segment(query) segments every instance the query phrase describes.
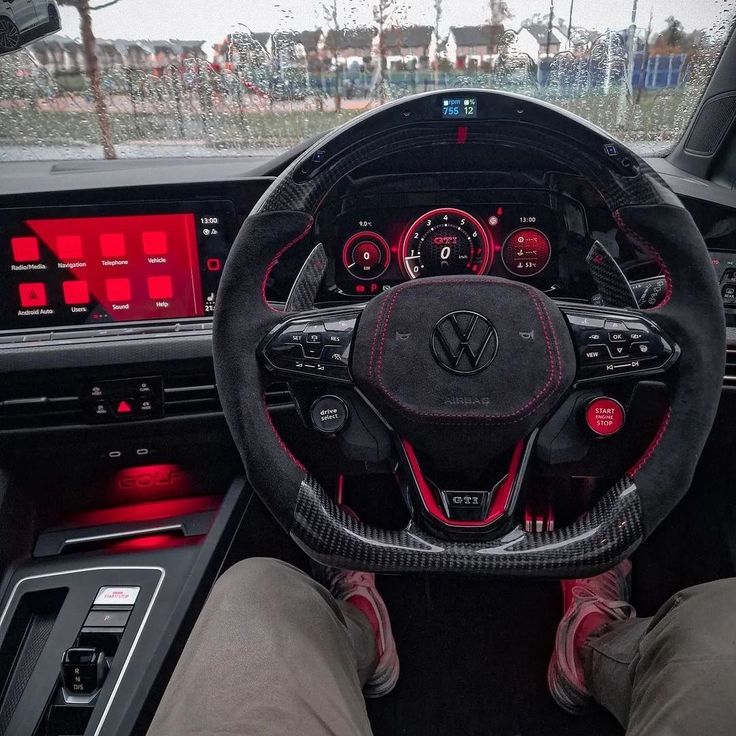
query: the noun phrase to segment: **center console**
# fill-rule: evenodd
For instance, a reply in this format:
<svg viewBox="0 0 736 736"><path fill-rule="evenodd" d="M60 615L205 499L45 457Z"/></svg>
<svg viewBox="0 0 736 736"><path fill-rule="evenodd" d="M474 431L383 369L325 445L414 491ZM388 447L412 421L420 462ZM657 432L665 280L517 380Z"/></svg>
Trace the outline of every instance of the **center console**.
<svg viewBox="0 0 736 736"><path fill-rule="evenodd" d="M143 508L117 507L117 525L101 517L95 526L58 528L55 536L67 539L67 544L53 544L41 538L32 558L14 569L6 582L0 610L0 733L4 736L91 736L132 733L139 718L148 719L196 613L219 570L232 535L243 514L247 497L245 482L239 479L221 497L211 499L197 522L176 510L187 508L181 499L169 499L168 509L146 510L159 518L149 520L147 529L135 524L144 514Z"/></svg>

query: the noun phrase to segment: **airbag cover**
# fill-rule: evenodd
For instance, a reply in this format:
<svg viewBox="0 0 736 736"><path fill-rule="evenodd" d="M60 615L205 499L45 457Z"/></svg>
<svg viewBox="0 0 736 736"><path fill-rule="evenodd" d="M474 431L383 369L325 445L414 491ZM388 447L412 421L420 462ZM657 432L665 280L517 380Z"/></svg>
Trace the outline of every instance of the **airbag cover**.
<svg viewBox="0 0 736 736"><path fill-rule="evenodd" d="M485 457L499 453L538 425L571 386L576 372L576 358L565 319L553 301L529 285L492 277L451 276L421 279L403 284L369 302L361 319L353 347L352 370L357 385L400 434L435 455L452 445L454 451L468 456L482 449ZM456 426L457 443L438 427Z"/></svg>

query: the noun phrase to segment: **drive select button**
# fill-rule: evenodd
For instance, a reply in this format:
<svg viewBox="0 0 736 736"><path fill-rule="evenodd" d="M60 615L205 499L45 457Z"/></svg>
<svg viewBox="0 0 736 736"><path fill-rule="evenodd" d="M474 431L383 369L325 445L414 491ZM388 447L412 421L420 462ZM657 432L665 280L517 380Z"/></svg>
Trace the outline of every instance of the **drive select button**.
<svg viewBox="0 0 736 736"><path fill-rule="evenodd" d="M346 425L348 418L348 407L342 399L333 395L326 395L317 399L312 405L310 410L310 414L313 425L318 431L327 434L334 434L342 430Z"/></svg>
<svg viewBox="0 0 736 736"><path fill-rule="evenodd" d="M607 397L600 397L594 399L588 403L585 412L585 420L588 427L593 433L599 436L610 436L615 434L621 430L625 422L625 411L622 405L614 399Z"/></svg>

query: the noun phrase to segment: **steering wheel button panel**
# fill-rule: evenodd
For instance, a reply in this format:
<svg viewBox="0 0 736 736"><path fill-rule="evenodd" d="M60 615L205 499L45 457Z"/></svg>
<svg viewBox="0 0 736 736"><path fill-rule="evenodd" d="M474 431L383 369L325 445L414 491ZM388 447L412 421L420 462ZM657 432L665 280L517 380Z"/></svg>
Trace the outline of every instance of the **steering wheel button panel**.
<svg viewBox="0 0 736 736"><path fill-rule="evenodd" d="M299 375L304 378L350 383L352 379L348 368L353 332L362 309L357 309L326 316L323 309L318 313L300 314L279 324L265 340L260 351L262 359L269 370L275 373L289 375Z"/></svg>
<svg viewBox="0 0 736 736"><path fill-rule="evenodd" d="M597 435L602 437L611 436L617 433L623 428L625 421L625 411L622 405L614 399L607 397L601 397L592 400L587 406L585 412L585 421L590 431Z"/></svg>
<svg viewBox="0 0 736 736"><path fill-rule="evenodd" d="M596 315L583 308L578 308L570 305L563 308L572 332L580 360L578 381L598 381L620 377L628 374L661 373L679 356L679 348L664 337L656 324L642 316L608 314ZM603 330L590 330L592 324L602 326Z"/></svg>

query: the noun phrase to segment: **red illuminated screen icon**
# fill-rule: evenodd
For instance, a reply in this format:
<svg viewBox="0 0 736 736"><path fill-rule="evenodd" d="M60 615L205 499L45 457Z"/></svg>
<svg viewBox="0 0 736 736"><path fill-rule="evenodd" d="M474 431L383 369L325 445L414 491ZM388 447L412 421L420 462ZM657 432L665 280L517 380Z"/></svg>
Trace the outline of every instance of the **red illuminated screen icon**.
<svg viewBox="0 0 736 736"><path fill-rule="evenodd" d="M146 255L163 255L167 253L168 249L167 233L162 231L148 231L142 233L143 250Z"/></svg>
<svg viewBox="0 0 736 736"><path fill-rule="evenodd" d="M63 290L64 300L67 305L79 305L88 304L90 300L88 283L85 281L65 281L63 284Z"/></svg>
<svg viewBox="0 0 736 736"><path fill-rule="evenodd" d="M125 278L112 278L106 280L105 285L107 298L114 303L129 302L131 299L131 284L129 279Z"/></svg>
<svg viewBox="0 0 736 736"><path fill-rule="evenodd" d="M173 284L171 276L155 276L147 278L148 292L151 299L169 299L173 297Z"/></svg>
<svg viewBox="0 0 736 736"><path fill-rule="evenodd" d="M49 267L54 275L44 274L49 299L68 304L95 304L95 315L103 320L126 321L200 316L204 314L196 224L194 213L133 215L27 220L25 224L33 235L64 268ZM86 282L86 287L76 286L74 282ZM81 250L83 257L69 258L73 254L78 254Z"/></svg>
<svg viewBox="0 0 736 736"><path fill-rule="evenodd" d="M122 233L104 233L100 235L100 251L102 256L106 258L117 258L124 257L126 253L125 238Z"/></svg>
<svg viewBox="0 0 736 736"><path fill-rule="evenodd" d="M78 235L59 235L56 239L56 252L61 261L71 261L83 258L82 238Z"/></svg>
<svg viewBox="0 0 736 736"><path fill-rule="evenodd" d="M17 262L34 262L40 260L40 256L38 239L34 237L17 237L11 239L11 246L13 255L13 259Z"/></svg>
<svg viewBox="0 0 736 736"><path fill-rule="evenodd" d="M38 307L42 307L47 305L46 285L42 283L25 283L19 285L19 294L21 306L27 308Z"/></svg>

